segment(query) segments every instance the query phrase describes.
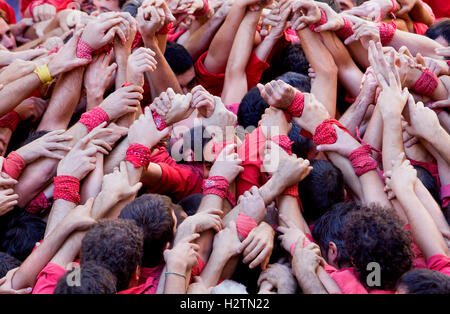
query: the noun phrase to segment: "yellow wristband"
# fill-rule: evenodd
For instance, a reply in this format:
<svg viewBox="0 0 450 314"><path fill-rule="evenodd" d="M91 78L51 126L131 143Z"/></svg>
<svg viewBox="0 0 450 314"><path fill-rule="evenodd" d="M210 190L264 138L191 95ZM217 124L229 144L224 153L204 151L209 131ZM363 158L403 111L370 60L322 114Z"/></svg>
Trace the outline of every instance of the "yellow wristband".
<svg viewBox="0 0 450 314"><path fill-rule="evenodd" d="M55 78L52 78L47 65L46 63L45 65L39 66L35 68L34 73L36 73L42 83L42 84L47 85L52 84L55 80Z"/></svg>

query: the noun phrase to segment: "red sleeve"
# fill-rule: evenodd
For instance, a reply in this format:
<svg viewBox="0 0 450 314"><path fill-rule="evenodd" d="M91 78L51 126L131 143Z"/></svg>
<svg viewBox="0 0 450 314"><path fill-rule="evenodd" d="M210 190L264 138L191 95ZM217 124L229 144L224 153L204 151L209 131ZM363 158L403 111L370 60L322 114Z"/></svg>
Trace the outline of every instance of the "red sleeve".
<svg viewBox="0 0 450 314"><path fill-rule="evenodd" d="M267 63L263 61L259 60L259 59L254 52L253 50L252 53L248 62L246 70L247 79L248 87L249 90L254 87L258 84L264 71L270 67L271 66Z"/></svg>
<svg viewBox="0 0 450 314"><path fill-rule="evenodd" d="M225 73L217 73L219 74L209 72L204 66L204 62L209 51L207 51L201 55L194 65L195 70L197 79L199 84L203 86L207 91L216 96L220 96L222 92L224 83Z"/></svg>
<svg viewBox="0 0 450 314"><path fill-rule="evenodd" d="M244 170L237 179L236 196L238 197L253 186L260 187L263 183L263 177L261 173L262 157L261 155L263 151L266 139L261 129L259 127L252 132L253 133L247 135L245 140L239 148L238 153L241 160L243 160L242 165Z"/></svg>
<svg viewBox="0 0 450 314"><path fill-rule="evenodd" d="M436 271L440 272L447 275L448 276L450 276L450 257L449 257L442 255L434 255L429 258L427 262L427 268Z"/></svg>
<svg viewBox="0 0 450 314"><path fill-rule="evenodd" d="M66 270L60 266L49 262L39 274L37 278L37 281L35 285L32 294L53 294L54 290L55 289L59 279L66 273Z"/></svg>
<svg viewBox="0 0 450 314"><path fill-rule="evenodd" d="M198 193L201 193L203 178L199 172L193 167L181 165L174 165L172 166L165 163L156 163L161 167L162 175L157 185L151 187L147 187L148 192L168 195L173 197L178 200L181 200L190 195Z"/></svg>
<svg viewBox="0 0 450 314"><path fill-rule="evenodd" d="M0 0L0 10L4 11L4 12L6 16L6 20L8 24L15 24L16 22L16 18L15 13L13 9L8 3L3 0Z"/></svg>

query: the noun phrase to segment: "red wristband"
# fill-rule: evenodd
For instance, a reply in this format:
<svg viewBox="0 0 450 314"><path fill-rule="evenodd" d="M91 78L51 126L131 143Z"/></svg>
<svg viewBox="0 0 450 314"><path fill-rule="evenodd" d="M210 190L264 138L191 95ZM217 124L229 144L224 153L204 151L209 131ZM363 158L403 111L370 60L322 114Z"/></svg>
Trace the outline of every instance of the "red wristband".
<svg viewBox="0 0 450 314"><path fill-rule="evenodd" d="M257 222L252 218L244 213L240 212L236 221L236 226L237 232L240 237L244 239L247 238L248 234L256 227L258 226Z"/></svg>
<svg viewBox="0 0 450 314"><path fill-rule="evenodd" d="M328 22L327 18L326 13L323 8L319 8L321 13L321 17L319 21L317 23L309 25L309 27L311 31L316 32L316 28Z"/></svg>
<svg viewBox="0 0 450 314"><path fill-rule="evenodd" d="M304 95L300 92L296 92L295 96L291 104L290 105L287 110L292 117L301 117L303 112L304 104Z"/></svg>
<svg viewBox="0 0 450 314"><path fill-rule="evenodd" d="M438 78L435 73L434 73L427 68L422 74L412 87L411 90L416 93L420 95L424 95L430 98L433 94L438 85Z"/></svg>
<svg viewBox="0 0 450 314"><path fill-rule="evenodd" d="M396 23L392 22L389 24L382 22L376 24L379 30L380 34L380 40L382 45L385 46L389 44L392 40L396 31L397 27Z"/></svg>
<svg viewBox="0 0 450 314"><path fill-rule="evenodd" d="M352 27L353 27L353 23L349 20L350 19L344 18L344 27L337 31L336 33L340 39L344 41L354 33Z"/></svg>
<svg viewBox="0 0 450 314"><path fill-rule="evenodd" d="M21 155L14 151L13 151L8 154L8 156L4 159L3 163L2 172L6 173L7 174L13 179L17 180L19 177L23 169L25 168L26 164L24 160Z"/></svg>
<svg viewBox="0 0 450 314"><path fill-rule="evenodd" d="M349 155L349 159L352 165L356 175L359 177L369 171L377 168L378 166L377 162L372 158L371 153L371 149L368 145L364 145L352 151Z"/></svg>
<svg viewBox="0 0 450 314"><path fill-rule="evenodd" d="M54 200L61 199L77 204L79 204L80 200L80 196L79 192L80 188L80 183L78 179L72 176L61 175L54 177L54 185L53 196Z"/></svg>
<svg viewBox="0 0 450 314"><path fill-rule="evenodd" d="M0 119L0 127L9 129L13 132L16 130L17 126L21 121L20 117L17 112L13 110L14 111L11 111L2 117Z"/></svg>
<svg viewBox="0 0 450 314"><path fill-rule="evenodd" d="M198 11L194 12L194 16L198 17L206 15L209 11L209 9L210 9L208 0L203 0L203 8L200 10L196 10Z"/></svg>
<svg viewBox="0 0 450 314"><path fill-rule="evenodd" d="M87 112L82 114L80 119L79 122L83 124L87 127L89 133L92 129L93 129L99 125L104 122L109 122L109 117L105 111L101 108L100 107L96 107Z"/></svg>
<svg viewBox="0 0 450 314"><path fill-rule="evenodd" d="M223 199L227 198L228 193L229 182L222 176L213 176L206 179L205 180L204 178L202 187L203 191L203 195L214 194L222 198Z"/></svg>
<svg viewBox="0 0 450 314"><path fill-rule="evenodd" d="M160 131L166 128L167 126L167 125L163 118L155 111L152 112L152 113L155 124L158 130Z"/></svg>
<svg viewBox="0 0 450 314"><path fill-rule="evenodd" d="M136 169L142 166L146 169L147 168L148 168L150 162L151 150L147 147L143 145L136 143L132 144L131 144L127 150L125 160L131 162Z"/></svg>
<svg viewBox="0 0 450 314"><path fill-rule="evenodd" d="M76 50L76 54L77 58L84 59L90 59L92 58L93 50L89 45L80 38L78 41Z"/></svg>

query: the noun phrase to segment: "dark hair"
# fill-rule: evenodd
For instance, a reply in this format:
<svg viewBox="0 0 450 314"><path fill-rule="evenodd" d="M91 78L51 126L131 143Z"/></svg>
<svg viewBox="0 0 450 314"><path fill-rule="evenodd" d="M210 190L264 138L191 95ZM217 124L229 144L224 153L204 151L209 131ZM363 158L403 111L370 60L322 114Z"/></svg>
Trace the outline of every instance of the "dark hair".
<svg viewBox="0 0 450 314"><path fill-rule="evenodd" d="M103 267L99 266L93 262L88 262L81 266L79 265L72 270L65 273L59 280L53 294L116 294L116 279L110 271ZM71 283L73 275L76 280L77 278L80 284L76 284L76 282ZM78 274L74 273L78 271Z"/></svg>
<svg viewBox="0 0 450 314"><path fill-rule="evenodd" d="M117 279L117 292L128 288L128 287L133 274L141 263L143 251L143 234L141 229L137 227L135 223L129 220L121 219L104 219L94 224L86 234L82 241L80 253L80 261L82 266L87 262L91 261L109 270Z"/></svg>
<svg viewBox="0 0 450 314"><path fill-rule="evenodd" d="M172 215L173 205L169 197L157 194L146 194L137 198L133 201L125 206L120 214L120 218L132 220L142 229L144 240L144 252L141 265L145 267L154 267L163 263L163 252L167 243L172 241L174 236L174 226L175 222Z"/></svg>
<svg viewBox="0 0 450 314"><path fill-rule="evenodd" d="M304 217L309 221L313 221L319 218L335 204L344 201L344 181L342 172L331 163L325 160L312 160L311 165L313 169L306 178L299 183L298 188L299 194L304 210Z"/></svg>
<svg viewBox="0 0 450 314"><path fill-rule="evenodd" d="M202 193L198 193L196 194L192 194L188 196L182 200L178 203L181 206L188 216L194 215L197 211L200 205L202 197Z"/></svg>
<svg viewBox="0 0 450 314"><path fill-rule="evenodd" d="M372 271L367 270L368 263L377 262L380 266L381 272L379 289L388 290L394 290L398 280L403 274L411 269L412 265L413 252L411 248L411 238L393 209L386 209L374 205L362 207L360 210L350 212L347 216L343 230L343 237L347 251L348 251L353 265L359 274L359 279L362 284L367 287L366 279Z"/></svg>
<svg viewBox="0 0 450 314"><path fill-rule="evenodd" d="M10 218L7 224L1 240L0 250L7 253L21 261L24 261L31 253L37 242L41 241L44 237L46 223L36 216L24 212L20 212Z"/></svg>
<svg viewBox="0 0 450 314"><path fill-rule="evenodd" d="M400 279L398 283L398 288L402 288L406 290L406 293L411 294L441 294L450 295L450 277L440 272L427 269L416 269L408 272L403 275Z"/></svg>
<svg viewBox="0 0 450 314"><path fill-rule="evenodd" d="M428 28L425 34L428 37L434 40L441 36L450 44L450 18L444 18L433 24Z"/></svg>
<svg viewBox="0 0 450 314"><path fill-rule="evenodd" d="M418 179L420 180L425 187L430 193L437 203L440 204L441 202L439 195L440 195L440 192L435 179L428 170L420 166L414 165L416 166L412 166L416 169Z"/></svg>
<svg viewBox="0 0 450 314"><path fill-rule="evenodd" d="M6 275L9 270L19 267L21 265L21 261L20 261L12 256L4 252L0 252L0 278L2 278Z"/></svg>
<svg viewBox="0 0 450 314"><path fill-rule="evenodd" d="M177 43L173 42L167 42L166 49L164 55L173 72L178 75L184 73L191 68L194 64L191 56L187 50L181 45Z"/></svg>
<svg viewBox="0 0 450 314"><path fill-rule="evenodd" d="M342 264L350 262L350 258L346 249L345 243L343 239L343 232L348 212L360 210L360 206L353 202L343 202L334 205L316 221L312 230L312 235L313 237L321 248L325 257L328 251L328 246L330 242L333 242L336 246L338 250L337 259L337 264L340 268Z"/></svg>

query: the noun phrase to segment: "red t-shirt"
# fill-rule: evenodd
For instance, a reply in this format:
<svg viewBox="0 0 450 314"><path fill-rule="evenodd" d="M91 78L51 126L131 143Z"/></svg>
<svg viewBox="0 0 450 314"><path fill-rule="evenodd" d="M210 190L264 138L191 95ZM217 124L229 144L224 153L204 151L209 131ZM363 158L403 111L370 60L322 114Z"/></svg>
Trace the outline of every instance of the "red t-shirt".
<svg viewBox="0 0 450 314"><path fill-rule="evenodd" d="M225 77L225 73L212 73L207 70L204 65L204 61L209 51L202 54L194 65L195 70L197 79L200 84L212 94L216 96L220 96L222 92ZM255 53L253 51L249 59L246 71L247 77L248 89L255 87L259 81L264 71L269 68L269 64L263 61L259 60Z"/></svg>
<svg viewBox="0 0 450 314"><path fill-rule="evenodd" d="M178 164L170 156L165 148L160 148L156 153L151 156L150 161L160 166L162 173L160 180L156 186L146 187L149 193L155 193L169 195L177 200L181 200L190 195L200 193L201 191L203 180L203 174L197 167L190 165Z"/></svg>
<svg viewBox="0 0 450 314"><path fill-rule="evenodd" d="M442 255L434 255L429 258L427 262L427 267L428 269L440 272L448 276L450 276L450 257L449 257Z"/></svg>
<svg viewBox="0 0 450 314"><path fill-rule="evenodd" d="M66 270L60 266L56 264L52 263L48 263L40 273L38 274L36 283L33 290L32 294L53 294L59 280L66 272Z"/></svg>
<svg viewBox="0 0 450 314"><path fill-rule="evenodd" d="M16 22L16 18L15 13L13 9L8 3L3 0L0 0L0 10L4 12L5 13L6 21L9 24L15 24Z"/></svg>

